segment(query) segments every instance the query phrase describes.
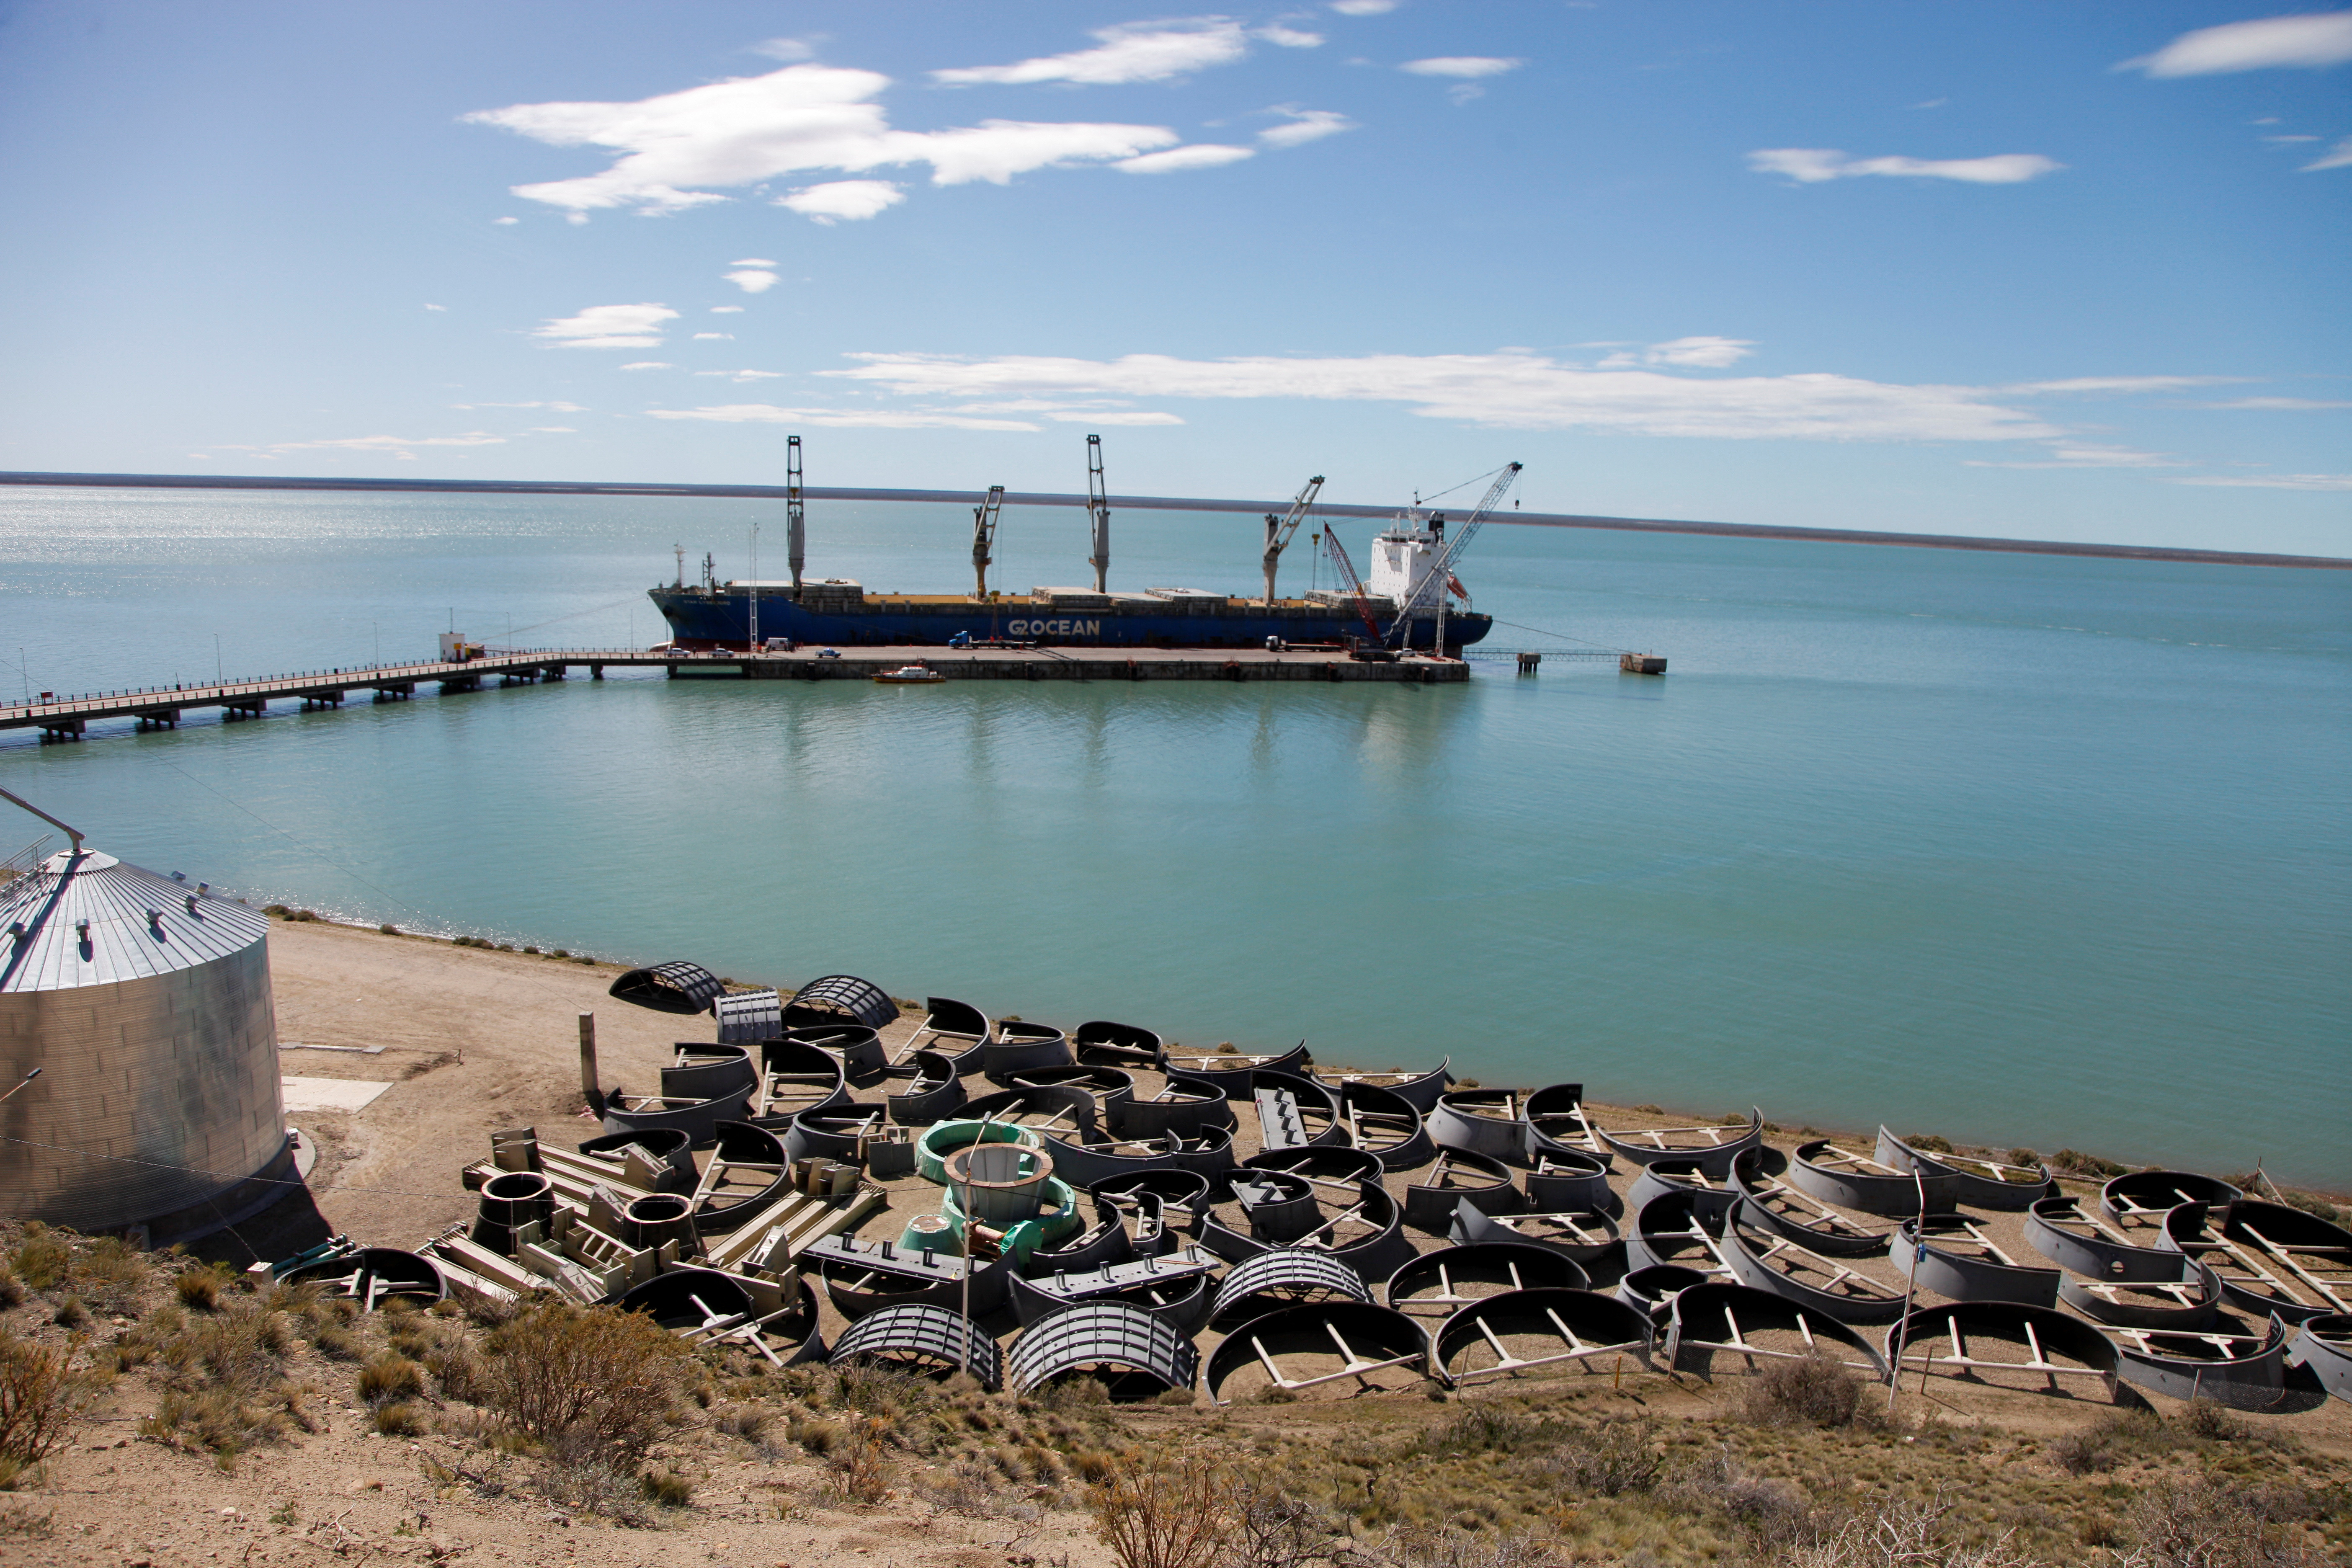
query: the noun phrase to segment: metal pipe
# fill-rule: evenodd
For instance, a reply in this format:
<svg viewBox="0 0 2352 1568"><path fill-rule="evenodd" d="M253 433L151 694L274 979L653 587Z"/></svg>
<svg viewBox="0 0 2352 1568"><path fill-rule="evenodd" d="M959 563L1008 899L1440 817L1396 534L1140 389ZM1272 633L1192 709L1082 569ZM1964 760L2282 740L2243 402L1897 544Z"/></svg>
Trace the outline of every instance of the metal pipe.
<svg viewBox="0 0 2352 1568"><path fill-rule="evenodd" d="M83 836L76 829L5 788L0 788L1 796L68 835L72 855L78 858L82 852Z"/></svg>

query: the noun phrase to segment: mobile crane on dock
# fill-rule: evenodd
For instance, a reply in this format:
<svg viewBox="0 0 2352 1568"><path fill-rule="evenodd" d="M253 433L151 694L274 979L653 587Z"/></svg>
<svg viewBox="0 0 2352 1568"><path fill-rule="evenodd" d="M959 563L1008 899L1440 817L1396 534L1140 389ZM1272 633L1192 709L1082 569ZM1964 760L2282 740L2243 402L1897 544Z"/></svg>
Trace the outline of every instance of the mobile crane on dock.
<svg viewBox="0 0 2352 1568"><path fill-rule="evenodd" d="M1265 514L1266 543L1263 559L1265 584L1265 603L1269 608L1276 602L1276 581L1280 558L1301 522L1307 515L1325 480L1324 475L1313 476L1298 494L1284 516L1279 519L1271 512Z"/></svg>

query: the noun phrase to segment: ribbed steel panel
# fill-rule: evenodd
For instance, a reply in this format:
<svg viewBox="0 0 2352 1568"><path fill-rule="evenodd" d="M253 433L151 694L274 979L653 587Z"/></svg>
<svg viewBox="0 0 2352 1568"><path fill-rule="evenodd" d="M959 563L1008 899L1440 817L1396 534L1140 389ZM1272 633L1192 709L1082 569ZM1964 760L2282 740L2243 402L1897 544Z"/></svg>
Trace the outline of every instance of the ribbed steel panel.
<svg viewBox="0 0 2352 1568"><path fill-rule="evenodd" d="M92 852L71 867L61 855L6 890L0 922L25 922L25 936L12 942L0 988L0 1077L13 1084L36 1067L43 1073L0 1109L0 1212L89 1231L118 1227L205 1205L274 1162L286 1144L267 948L268 919L236 902L202 896L190 914L187 888Z"/></svg>

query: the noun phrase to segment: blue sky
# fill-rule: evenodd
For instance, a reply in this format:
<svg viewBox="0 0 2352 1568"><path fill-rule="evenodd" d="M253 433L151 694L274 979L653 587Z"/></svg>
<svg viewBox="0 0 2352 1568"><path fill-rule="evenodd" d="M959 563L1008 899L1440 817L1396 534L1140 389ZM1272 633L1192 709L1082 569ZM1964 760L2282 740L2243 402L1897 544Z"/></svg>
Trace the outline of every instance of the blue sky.
<svg viewBox="0 0 2352 1568"><path fill-rule="evenodd" d="M1085 432L1104 434L1114 492L1285 496L1318 471L1332 500L1399 501L1518 458L1530 510L2351 554L2352 11L2284 13L2260 5L1338 3L1213 15L1095 4L187 5L31 0L0 10L0 198L12 216L0 266L12 316L0 401L0 468L780 483L784 435L803 435L813 484L1081 489Z"/></svg>

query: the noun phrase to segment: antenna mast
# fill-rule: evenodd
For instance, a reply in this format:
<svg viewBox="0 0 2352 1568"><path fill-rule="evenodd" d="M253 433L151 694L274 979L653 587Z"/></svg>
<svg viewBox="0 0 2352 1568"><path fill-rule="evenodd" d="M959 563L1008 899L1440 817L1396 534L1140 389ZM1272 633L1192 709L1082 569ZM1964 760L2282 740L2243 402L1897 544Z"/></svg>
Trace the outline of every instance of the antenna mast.
<svg viewBox="0 0 2352 1568"><path fill-rule="evenodd" d="M1089 561L1095 571L1095 591L1098 594L1107 594L1107 573L1109 561L1109 514L1099 435L1088 434L1087 438L1089 510L1092 526L1092 554Z"/></svg>
<svg viewBox="0 0 2352 1568"><path fill-rule="evenodd" d="M787 510L787 539L788 559L793 592L796 600L802 588L805 542L805 524L803 489L802 441L798 434L788 437Z"/></svg>
<svg viewBox="0 0 2352 1568"><path fill-rule="evenodd" d="M983 602L987 599L986 574L992 559L991 551L1005 487L999 484L992 486L982 505L974 508L974 528L972 560L975 571L975 598Z"/></svg>

